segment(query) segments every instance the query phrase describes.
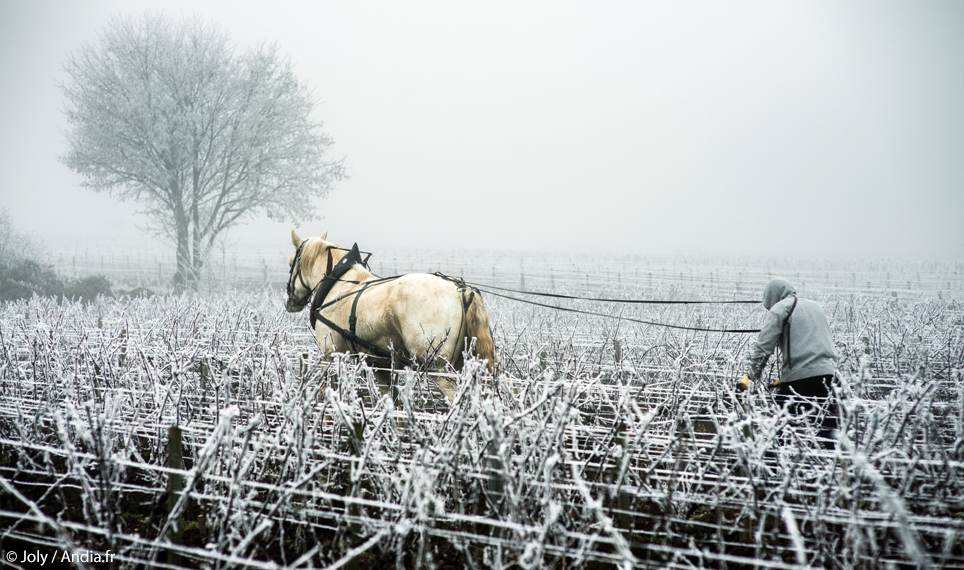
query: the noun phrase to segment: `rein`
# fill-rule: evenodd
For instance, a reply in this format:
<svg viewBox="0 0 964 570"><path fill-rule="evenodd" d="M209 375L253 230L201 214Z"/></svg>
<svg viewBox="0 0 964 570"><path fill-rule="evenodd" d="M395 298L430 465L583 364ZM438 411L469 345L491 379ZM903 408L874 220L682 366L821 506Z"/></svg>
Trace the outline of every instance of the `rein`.
<svg viewBox="0 0 964 570"><path fill-rule="evenodd" d="M731 300L709 301L687 300L654 300L632 299L620 299L581 297L550 293L543 293L531 291L510 289L486 284L471 283L472 285L511 293L553 298L627 304L757 304L761 301L755 300Z"/></svg>
<svg viewBox="0 0 964 570"><path fill-rule="evenodd" d="M658 304L662 305L679 304L759 304L757 300L726 300L716 301L617 299L582 297L550 293L542 293L530 291L509 289L491 285L472 283L473 288L489 294L523 303L574 313L603 317L614 317L601 313L556 306L523 299L499 293L494 290L512 293L552 298L625 304ZM762 329L716 329L675 325L642 320L626 317L616 316L615 318L631 322L676 329L703 332L738 333L742 334L757 333Z"/></svg>
<svg viewBox="0 0 964 570"><path fill-rule="evenodd" d="M325 299L339 279L358 262L368 268L367 261L372 255L369 251L363 261L356 242L350 249L331 246L328 252L328 266L325 277L316 290L310 290L301 303L314 293L310 311L310 324L313 331L316 322L320 321L350 342L355 353L359 344L376 357L391 358L393 353L357 336L355 331L357 306L360 296L368 287L399 278L401 275L381 278L367 282L345 281L364 285L359 289L345 294L326 303ZM757 300L726 300L718 301L672 300L617 299L585 297L511 289L469 282L436 272L433 274L454 283L460 288L463 308L463 317L475 294L483 292L518 302L572 313L611 318L642 324L689 331L747 334L758 333L762 329L719 329L674 325L551 305L510 296L496 291L550 298L628 304L758 304ZM321 310L354 295L348 329L344 329L323 316ZM331 248L349 252L332 268ZM299 265L297 277L307 289L301 274L299 262L303 243L297 251L294 265ZM289 297L293 289L293 279L289 279ZM407 364L412 361L406 358Z"/></svg>
<svg viewBox="0 0 964 570"><path fill-rule="evenodd" d="M510 296L489 290L483 287L478 287L478 289L489 294L523 303L562 311L599 317L614 318L625 321L654 326L684 330L703 332L738 333L742 334L757 333L762 329L719 329L692 327L662 323L600 313L557 306L528 300Z"/></svg>

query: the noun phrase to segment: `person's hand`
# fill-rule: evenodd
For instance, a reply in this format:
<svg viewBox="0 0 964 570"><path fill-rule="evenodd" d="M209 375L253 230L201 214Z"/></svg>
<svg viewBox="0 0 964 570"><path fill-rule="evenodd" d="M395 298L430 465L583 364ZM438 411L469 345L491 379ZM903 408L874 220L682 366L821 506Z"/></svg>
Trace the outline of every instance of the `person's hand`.
<svg viewBox="0 0 964 570"><path fill-rule="evenodd" d="M738 380L737 385L737 390L745 391L749 390L750 384L750 380L747 374L745 376Z"/></svg>

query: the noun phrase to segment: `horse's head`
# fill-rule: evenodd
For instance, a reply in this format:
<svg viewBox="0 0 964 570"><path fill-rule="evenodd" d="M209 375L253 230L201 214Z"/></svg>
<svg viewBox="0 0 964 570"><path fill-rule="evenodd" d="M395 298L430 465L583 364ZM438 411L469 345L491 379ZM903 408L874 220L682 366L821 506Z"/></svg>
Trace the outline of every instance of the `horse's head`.
<svg viewBox="0 0 964 570"><path fill-rule="evenodd" d="M319 238L301 239L292 228L291 237L295 250L289 259L289 278L287 284L287 293L285 307L288 312L299 312L311 301L313 292L326 274L330 248L334 245L326 241L327 231ZM317 262L324 259L323 263Z"/></svg>

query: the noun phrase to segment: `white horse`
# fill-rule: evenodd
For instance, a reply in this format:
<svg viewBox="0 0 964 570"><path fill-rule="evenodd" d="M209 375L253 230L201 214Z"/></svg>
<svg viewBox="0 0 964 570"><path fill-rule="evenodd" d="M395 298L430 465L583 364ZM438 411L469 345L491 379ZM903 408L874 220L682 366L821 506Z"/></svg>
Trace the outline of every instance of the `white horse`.
<svg viewBox="0 0 964 570"><path fill-rule="evenodd" d="M435 274L420 273L380 279L368 270L356 247L348 250L326 240L327 234L303 240L292 229L291 236L295 251L289 259L290 272L287 289L286 310L297 313L311 303L310 319L318 344L326 358L333 352L367 353L373 365L383 369L399 365L421 366L434 371L452 373L462 369L464 349L472 346L476 355L486 360L490 373L497 361L486 310L480 294L460 280ZM434 375L435 382L450 401L454 399L457 387L445 377ZM390 381L389 372L376 371L381 391L386 394Z"/></svg>

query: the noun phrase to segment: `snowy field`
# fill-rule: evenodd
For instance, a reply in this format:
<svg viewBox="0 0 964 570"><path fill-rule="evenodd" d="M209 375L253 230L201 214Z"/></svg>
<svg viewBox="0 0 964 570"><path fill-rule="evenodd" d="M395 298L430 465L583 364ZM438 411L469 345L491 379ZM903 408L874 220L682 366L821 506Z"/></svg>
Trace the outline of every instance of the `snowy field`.
<svg viewBox="0 0 964 570"><path fill-rule="evenodd" d="M826 308L840 356L840 437L835 451L822 449L807 426L794 424L773 405L765 389L734 393L752 335L679 330L630 320L703 328L758 328L764 311L757 305L638 305L530 298L599 316L540 307L485 293L502 370L495 380L470 361L460 378L459 395L451 407L421 371L399 373L395 401L379 397L370 368L352 357L321 363L304 314L285 314L282 301L288 250L210 261L210 273L197 296L103 299L89 305L40 299L0 306L0 545L12 567L39 567L21 558L28 553L77 555L74 567L188 566L192 567L505 568L804 568L964 567L964 263L645 257L394 251L374 256L371 268L380 275L439 270L484 285L594 297L681 300L757 299L770 276L783 276ZM79 274L104 273L122 290L144 285L163 293L166 261L151 254L60 254L59 265Z"/></svg>

